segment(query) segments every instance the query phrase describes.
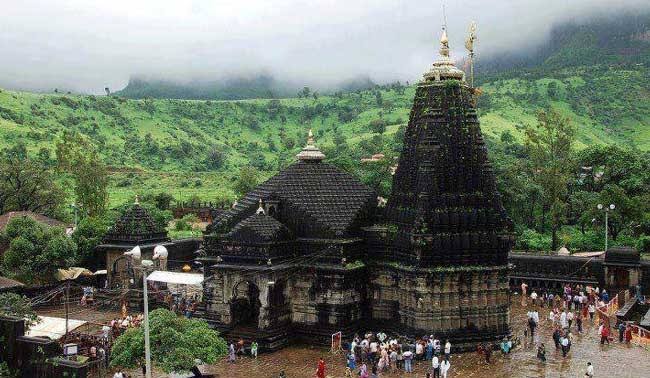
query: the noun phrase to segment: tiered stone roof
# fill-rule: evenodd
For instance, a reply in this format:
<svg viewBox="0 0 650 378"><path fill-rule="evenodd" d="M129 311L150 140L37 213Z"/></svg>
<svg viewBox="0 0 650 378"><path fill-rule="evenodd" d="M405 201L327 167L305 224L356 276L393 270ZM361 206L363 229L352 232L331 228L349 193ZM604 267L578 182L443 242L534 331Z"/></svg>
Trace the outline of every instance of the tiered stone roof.
<svg viewBox="0 0 650 378"><path fill-rule="evenodd" d="M262 212L250 216L237 224L232 229L226 236L226 238L243 243L258 244L268 243L286 240L290 238L290 232L283 224Z"/></svg>
<svg viewBox="0 0 650 378"><path fill-rule="evenodd" d="M225 227L236 224L256 211L258 200L276 199L280 203L279 214L274 214L299 236L323 237L323 238L343 236L350 232L360 214L371 210L376 201L376 193L349 174L341 171L332 165L318 161L299 161L282 171L247 194L232 208L215 221L216 227Z"/></svg>
<svg viewBox="0 0 650 378"><path fill-rule="evenodd" d="M271 215L284 224L298 237L319 238L345 237L356 230L356 221L363 215L373 211L376 206L376 195L374 191L352 176L327 163L322 162L323 154L314 146L312 136L303 152L307 151L304 156L298 155L300 160L260 185L240 199L233 208L223 214L208 228L208 233L214 231L225 233L238 223L251 215L256 211L259 200L277 204L277 211Z"/></svg>
<svg viewBox="0 0 650 378"><path fill-rule="evenodd" d="M122 214L104 237L103 244L131 245L150 244L169 241L166 230L158 226L148 211L141 206L137 201Z"/></svg>
<svg viewBox="0 0 650 378"><path fill-rule="evenodd" d="M457 73L447 55L444 54L435 76L426 75L424 80L417 87L409 122L405 134L404 145L393 181L392 194L388 202L386 211L389 222L397 226L397 232L394 243L395 258L415 264L428 266L453 265L506 265L507 254L512 245L511 223L506 214L497 190L493 171L488 161L487 150L482 137L474 103L473 92Z"/></svg>

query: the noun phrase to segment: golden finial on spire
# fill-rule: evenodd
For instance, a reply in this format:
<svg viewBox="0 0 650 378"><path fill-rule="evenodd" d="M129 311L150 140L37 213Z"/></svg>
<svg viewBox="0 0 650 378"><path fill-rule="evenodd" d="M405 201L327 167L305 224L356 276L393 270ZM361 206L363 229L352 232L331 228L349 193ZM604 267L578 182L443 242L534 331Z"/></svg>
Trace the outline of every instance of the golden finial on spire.
<svg viewBox="0 0 650 378"><path fill-rule="evenodd" d="M313 133L310 128L308 132L307 145L303 149L296 157L301 160L319 161L324 159L325 155L315 146L315 142Z"/></svg>
<svg viewBox="0 0 650 378"><path fill-rule="evenodd" d="M259 200L259 206L256 212L256 214L261 215L259 214L265 215L265 211L263 207L263 202L261 197Z"/></svg>
<svg viewBox="0 0 650 378"><path fill-rule="evenodd" d="M443 32L440 41L441 46L439 51L442 57L449 57L449 45L447 33L446 28L443 28Z"/></svg>
<svg viewBox="0 0 650 378"><path fill-rule="evenodd" d="M446 80L456 80L463 81L465 80L465 76L464 72L455 67L454 62L451 60L450 55L449 41L447 31L447 22L444 2L442 5L443 17L442 34L440 40L440 50L439 48L440 58L434 61L430 70L424 74L424 80L431 82L440 82Z"/></svg>
<svg viewBox="0 0 650 378"><path fill-rule="evenodd" d="M314 140L312 129L309 129L308 134L307 145L314 145L315 141Z"/></svg>

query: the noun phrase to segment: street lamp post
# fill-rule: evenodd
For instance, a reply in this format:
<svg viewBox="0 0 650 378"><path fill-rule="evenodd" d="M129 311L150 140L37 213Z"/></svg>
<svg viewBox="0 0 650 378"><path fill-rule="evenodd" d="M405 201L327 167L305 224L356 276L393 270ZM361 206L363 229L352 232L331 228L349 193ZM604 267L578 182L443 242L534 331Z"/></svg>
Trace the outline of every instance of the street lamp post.
<svg viewBox="0 0 650 378"><path fill-rule="evenodd" d="M597 206L598 210L604 211L605 213L605 251L607 251L608 247L608 212L615 209L615 205L613 204L608 205L610 206L605 206L602 204L598 204Z"/></svg>
<svg viewBox="0 0 650 378"><path fill-rule="evenodd" d="M145 358L146 378L151 378L151 364L150 341L149 329L148 306L148 295L147 274L147 270L153 266L153 261L149 260L142 260L143 286L144 308L144 322L145 354Z"/></svg>

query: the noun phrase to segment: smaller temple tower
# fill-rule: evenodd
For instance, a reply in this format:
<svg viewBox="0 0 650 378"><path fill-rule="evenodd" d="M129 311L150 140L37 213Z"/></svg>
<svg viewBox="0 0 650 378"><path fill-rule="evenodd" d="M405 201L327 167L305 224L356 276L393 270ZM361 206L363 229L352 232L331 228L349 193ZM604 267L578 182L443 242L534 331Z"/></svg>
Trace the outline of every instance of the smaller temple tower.
<svg viewBox="0 0 650 378"><path fill-rule="evenodd" d="M156 245L164 245L170 249L172 244L166 230L158 225L148 211L141 206L137 197L131 206L126 208L104 237L102 244L96 247L96 251L105 262L107 273L108 286L126 288L132 285L131 280L137 283L137 272L133 270L128 258L124 256L124 252L131 250L138 245L144 254L150 259L153 255L153 250Z"/></svg>

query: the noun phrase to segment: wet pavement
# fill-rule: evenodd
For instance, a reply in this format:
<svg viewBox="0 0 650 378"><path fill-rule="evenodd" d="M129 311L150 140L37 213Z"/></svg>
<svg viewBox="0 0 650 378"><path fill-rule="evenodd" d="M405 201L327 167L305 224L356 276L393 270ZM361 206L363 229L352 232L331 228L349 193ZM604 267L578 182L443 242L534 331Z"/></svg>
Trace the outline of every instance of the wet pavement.
<svg viewBox="0 0 650 378"><path fill-rule="evenodd" d="M486 364L483 358L474 353L452 355L449 377L488 377L492 378L509 377L584 377L587 360L595 366L595 377L650 377L650 351L628 344L619 344L616 340L610 345L600 346L597 331L598 323L593 324L587 320L584 324L584 331L582 335L574 333L575 338L568 356L563 358L561 352L555 350L552 338L552 324L546 319L549 309L543 306L539 311L541 321L538 330L538 340L546 345L547 360L544 364L536 358L536 346L532 341L516 347L509 355L504 356L499 352L493 352L491 364ZM235 364L229 364L225 360L215 365L201 369L206 373L214 374L218 377L237 378L277 378L281 370L284 370L288 378L299 377L314 377L318 358L322 356L327 363L327 376L334 378L345 377L345 359L343 354L333 355L326 348L303 346L290 346L280 351L261 355L256 359L245 357L239 358ZM70 317L97 323L103 323L120 314L114 311L110 312L72 305L70 309ZM514 336L524 340L523 331L526 326L526 312L530 308L523 308L518 301L511 306L511 321ZM428 362L415 362L413 374L380 372L379 376L388 378L403 377L423 378L430 366ZM40 309L38 314L50 316L64 316L65 312L62 308ZM131 377L142 377L142 373L138 370L129 371ZM153 377L167 377L168 375L156 371Z"/></svg>
<svg viewBox="0 0 650 378"><path fill-rule="evenodd" d="M560 351L556 351L552 339L553 325L545 318L549 308L540 308L539 312L541 320L538 329L539 342L545 343L547 360L544 364L536 358L536 346L532 341L516 347L509 355L504 356L499 352L493 353L491 363L487 364L475 353L452 355L449 377L584 377L588 360L594 365L596 377L650 377L650 351L628 344L619 344L616 340L610 345L600 346L597 331L598 325L586 321L583 335L576 334L570 353L564 359ZM327 363L327 377L345 377L345 360L343 355L333 355L326 349L301 346L292 346L271 354L262 354L256 360L246 357L238 359L234 365L224 361L205 370L220 377L239 378L250 377L277 378L282 369L288 377L314 377L318 358L322 356ZM523 338L523 331L526 326L526 310L518 303L513 303L511 316L514 335ZM380 373L379 377L425 377L429 363L416 362L413 374L399 373Z"/></svg>

